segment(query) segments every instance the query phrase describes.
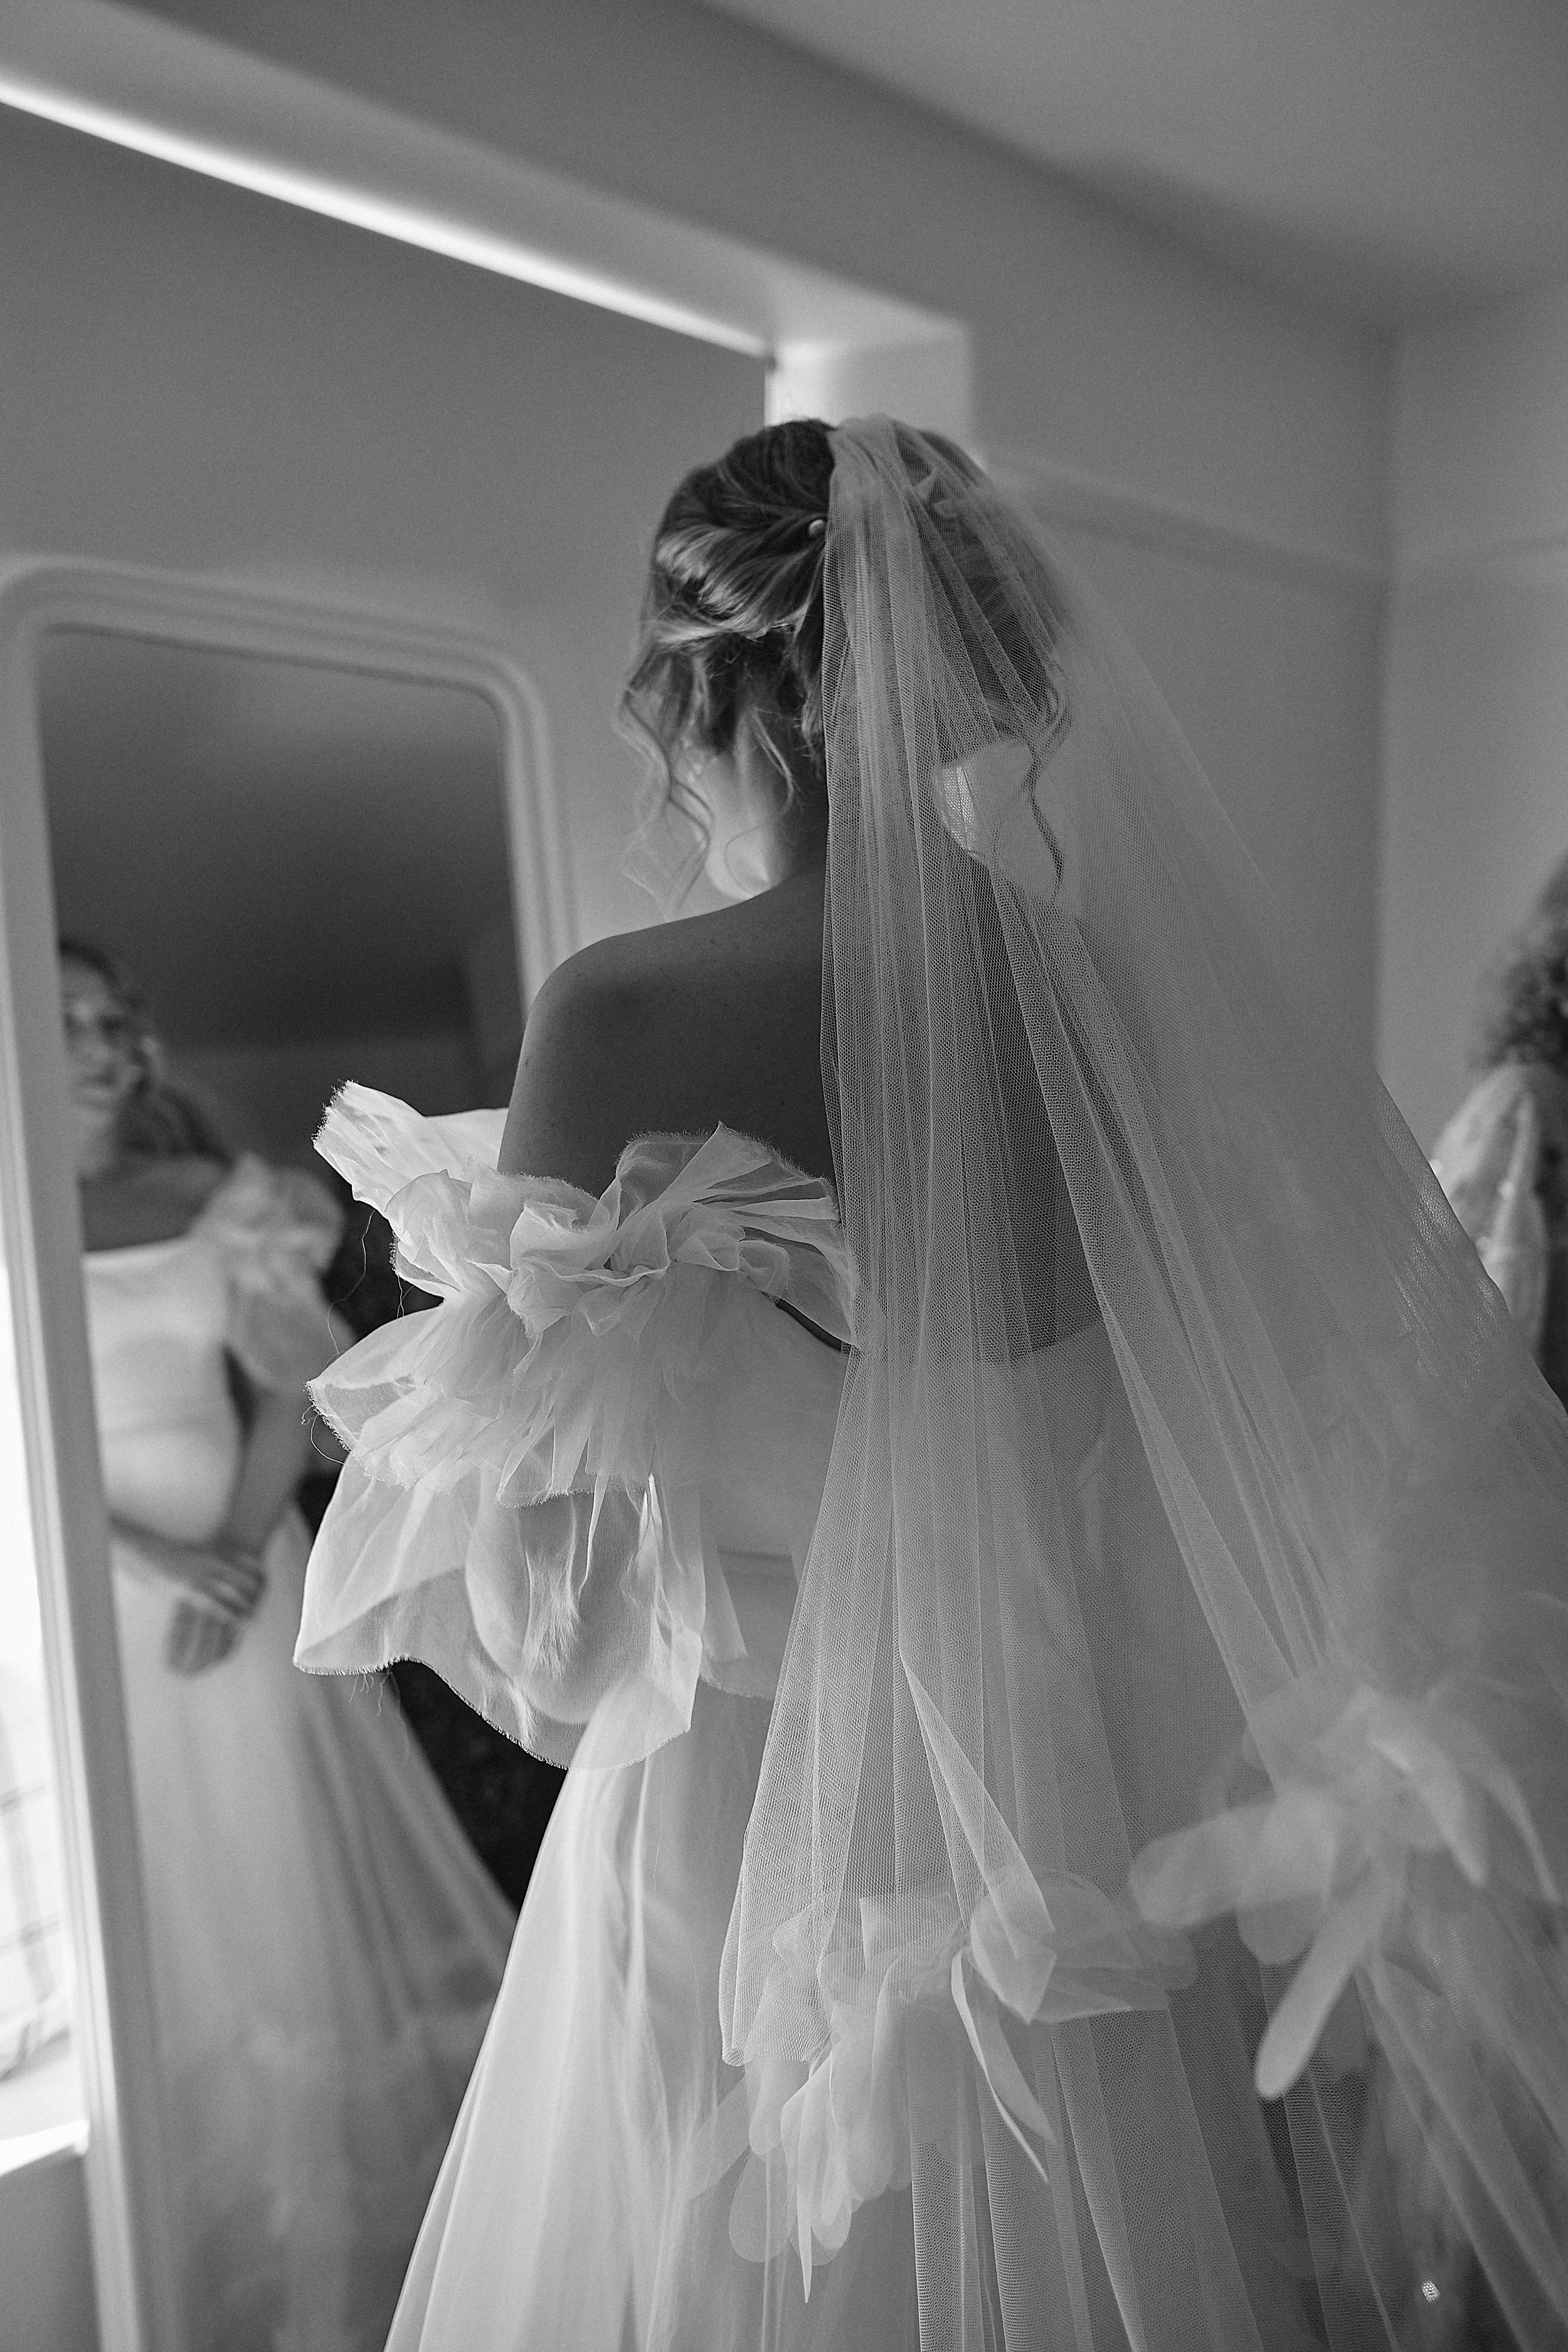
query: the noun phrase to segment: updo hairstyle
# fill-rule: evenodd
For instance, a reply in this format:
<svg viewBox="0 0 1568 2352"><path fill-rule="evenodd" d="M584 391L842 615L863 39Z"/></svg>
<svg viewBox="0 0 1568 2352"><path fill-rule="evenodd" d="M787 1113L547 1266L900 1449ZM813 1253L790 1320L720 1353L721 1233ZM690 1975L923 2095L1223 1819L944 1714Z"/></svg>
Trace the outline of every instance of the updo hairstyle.
<svg viewBox="0 0 1568 2352"><path fill-rule="evenodd" d="M690 759L731 752L743 722L779 774L784 808L826 797L822 690L824 553L833 459L828 426L817 420L796 420L766 428L737 441L722 457L689 473L670 499L655 534L636 651L622 700L622 726L654 758L665 801L701 828L685 791L682 768Z"/></svg>
<svg viewBox="0 0 1568 2352"><path fill-rule="evenodd" d="M743 724L778 772L784 814L796 806L825 808L827 791L824 716L825 560L835 453L829 426L812 418L776 425L738 440L721 458L689 473L669 500L655 535L635 656L621 702L622 730L650 755L658 797L644 833L672 809L704 835L682 771L703 755L730 753ZM1005 732L1022 698L1052 719L1062 699L1051 652L1018 630L1019 593L1054 637L1062 609L1059 587L1029 533L967 453L945 436L893 422L891 427L921 521L925 553L949 595L977 703L990 707ZM962 759L973 746L953 743L946 756Z"/></svg>

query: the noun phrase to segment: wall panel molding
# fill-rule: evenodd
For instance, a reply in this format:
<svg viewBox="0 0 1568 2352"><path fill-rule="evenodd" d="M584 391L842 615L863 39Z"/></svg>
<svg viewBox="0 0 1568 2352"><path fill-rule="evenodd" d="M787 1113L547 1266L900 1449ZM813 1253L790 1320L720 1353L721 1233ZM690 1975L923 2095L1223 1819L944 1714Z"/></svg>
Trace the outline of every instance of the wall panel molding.
<svg viewBox="0 0 1568 2352"><path fill-rule="evenodd" d="M1464 578L1488 579L1518 585L1551 588L1568 587L1568 530L1567 526L1536 534L1500 537L1494 540L1435 547L1405 556L1398 567L1397 581L1400 587L1453 583Z"/></svg>
<svg viewBox="0 0 1568 2352"><path fill-rule="evenodd" d="M1024 499L1041 520L1169 557L1258 576L1335 595L1376 602L1389 583L1387 568L1339 551L1305 547L1211 513L1164 499L1152 493L1068 468L1035 454L988 444L985 459L997 483Z"/></svg>

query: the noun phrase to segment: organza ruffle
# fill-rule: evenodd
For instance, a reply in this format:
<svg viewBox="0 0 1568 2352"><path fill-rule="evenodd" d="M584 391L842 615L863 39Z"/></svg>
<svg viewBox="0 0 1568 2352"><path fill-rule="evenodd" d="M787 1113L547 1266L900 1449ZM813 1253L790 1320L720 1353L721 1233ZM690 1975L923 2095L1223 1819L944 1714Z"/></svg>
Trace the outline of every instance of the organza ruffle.
<svg viewBox="0 0 1568 2352"><path fill-rule="evenodd" d="M1134 1863L1131 1889L1144 1917L1180 1930L1234 1911L1246 1945L1267 1965L1299 1964L1257 2056L1259 2095L1277 2098L1300 2076L1358 1968L1368 1969L1372 1989L1385 1999L1390 1969L1413 1942L1433 1943L1438 1915L1461 1915L1473 1890L1556 1906L1563 1897L1518 1782L1458 1704L1441 1689L1415 1703L1325 1672L1298 1679L1259 1709L1248 1746L1269 1752L1271 1791L1149 1845Z"/></svg>
<svg viewBox="0 0 1568 2352"><path fill-rule="evenodd" d="M325 1187L303 1171L273 1169L254 1155L242 1156L209 1198L195 1227L218 1249L229 1281L231 1302L227 1345L247 1373L264 1388L302 1387L330 1362L336 1349L329 1312L318 1280L337 1247L343 1220Z"/></svg>
<svg viewBox="0 0 1568 2352"><path fill-rule="evenodd" d="M1132 2010L1163 2010L1172 1989L1191 1980L1194 1968L1184 1937L1160 1930L1084 1880L1064 1877L1041 1887L1016 1853L966 1923L952 1899L932 1891L921 1911L862 1900L860 1931L817 1954L809 1913L777 1936L778 1958L759 2001L755 2055L695 2151L698 2189L712 2186L745 2155L731 2212L731 2242L742 2258L767 2263L793 2246L808 2296L816 2263L839 2252L862 2204L910 2184L916 2167L935 2153L954 2171L974 2163L984 2135L978 2099L984 2096L1043 2185L1063 2151L1060 2136L1014 2050L1008 2025L1047 2029ZM807 2017L826 2026L810 2061L786 2056Z"/></svg>
<svg viewBox="0 0 1568 2352"><path fill-rule="evenodd" d="M793 1596L794 1559L785 1563L788 1591L748 1591L738 1604L702 1499L728 1425L726 1402L780 1302L834 1336L847 1331L845 1256L830 1192L759 1145L722 1129L708 1139L650 1136L631 1144L602 1200L563 1184L496 1173L500 1115L428 1122L392 1098L351 1086L331 1108L319 1148L395 1227L399 1269L442 1302L370 1335L314 1384L313 1396L352 1454L315 1550L297 1660L312 1670L344 1671L417 1654L515 1738L554 1761L628 1762L686 1728L699 1676L741 1691L770 1694Z"/></svg>

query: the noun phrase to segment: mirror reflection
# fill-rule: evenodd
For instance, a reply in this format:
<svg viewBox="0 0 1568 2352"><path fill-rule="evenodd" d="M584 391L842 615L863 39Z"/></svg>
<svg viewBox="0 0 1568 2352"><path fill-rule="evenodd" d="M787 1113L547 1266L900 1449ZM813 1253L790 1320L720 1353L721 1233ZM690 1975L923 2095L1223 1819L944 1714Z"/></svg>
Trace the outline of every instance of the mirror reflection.
<svg viewBox="0 0 1568 2352"><path fill-rule="evenodd" d="M1483 986L1468 1046L1472 1084L1433 1149L1433 1165L1446 1193L1556 1395L1568 1406L1568 856L1551 870L1525 922L1495 957Z"/></svg>
<svg viewBox="0 0 1568 2352"><path fill-rule="evenodd" d="M522 1027L504 778L493 710L471 690L76 629L48 639L39 688L88 1325L153 1968L172 2195L192 2347L379 2346L497 1987L528 1859L552 1791L540 1768L418 1680L341 1686L292 1665L310 1528L331 1487L332 1443L310 1412L306 1385L349 1340L409 1307L384 1239L310 1150L326 1100L352 1074L440 1112L504 1097Z"/></svg>

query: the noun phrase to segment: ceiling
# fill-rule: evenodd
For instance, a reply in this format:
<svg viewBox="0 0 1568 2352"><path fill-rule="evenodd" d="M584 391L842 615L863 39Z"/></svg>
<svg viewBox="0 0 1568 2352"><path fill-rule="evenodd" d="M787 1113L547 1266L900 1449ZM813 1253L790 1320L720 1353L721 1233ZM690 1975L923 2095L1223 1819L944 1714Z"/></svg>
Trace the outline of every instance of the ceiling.
<svg viewBox="0 0 1568 2352"><path fill-rule="evenodd" d="M1568 0L705 0L710 5L982 132L1222 261L1355 316L1394 326L1507 295L1568 270Z"/></svg>
<svg viewBox="0 0 1568 2352"><path fill-rule="evenodd" d="M511 920L508 837L497 721L488 700L465 688L74 628L49 636L40 664L40 716L53 862L61 929L116 953L139 975L162 1033L175 1048L407 1035L462 1028L468 1020L464 958L487 933Z"/></svg>

